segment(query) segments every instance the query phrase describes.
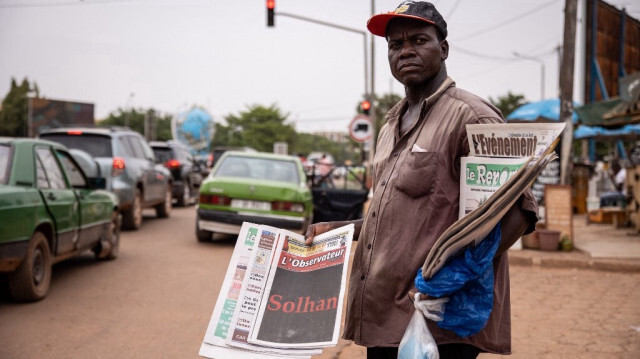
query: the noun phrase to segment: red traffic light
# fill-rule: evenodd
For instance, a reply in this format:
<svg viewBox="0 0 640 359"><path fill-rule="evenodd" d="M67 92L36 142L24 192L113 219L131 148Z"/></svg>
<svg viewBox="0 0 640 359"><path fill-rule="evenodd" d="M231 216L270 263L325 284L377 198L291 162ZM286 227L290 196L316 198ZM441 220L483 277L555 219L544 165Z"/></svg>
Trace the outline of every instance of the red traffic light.
<svg viewBox="0 0 640 359"><path fill-rule="evenodd" d="M267 11L267 26L270 27L274 27L274 23L275 7L275 0L268 0L266 1Z"/></svg>
<svg viewBox="0 0 640 359"><path fill-rule="evenodd" d="M365 100L361 102L360 103L360 107L364 113L368 115L369 114L369 110L371 107L371 102Z"/></svg>

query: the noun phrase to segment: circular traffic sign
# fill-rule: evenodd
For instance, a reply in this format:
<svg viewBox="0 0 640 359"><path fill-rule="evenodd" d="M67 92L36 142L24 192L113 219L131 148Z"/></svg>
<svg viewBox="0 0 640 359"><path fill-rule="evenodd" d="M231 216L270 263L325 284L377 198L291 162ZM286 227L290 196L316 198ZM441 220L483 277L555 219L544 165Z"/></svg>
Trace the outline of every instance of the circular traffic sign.
<svg viewBox="0 0 640 359"><path fill-rule="evenodd" d="M357 142L362 143L367 141L371 138L373 134L373 130L370 119L368 116L361 114L354 116L349 125L349 134L352 139Z"/></svg>

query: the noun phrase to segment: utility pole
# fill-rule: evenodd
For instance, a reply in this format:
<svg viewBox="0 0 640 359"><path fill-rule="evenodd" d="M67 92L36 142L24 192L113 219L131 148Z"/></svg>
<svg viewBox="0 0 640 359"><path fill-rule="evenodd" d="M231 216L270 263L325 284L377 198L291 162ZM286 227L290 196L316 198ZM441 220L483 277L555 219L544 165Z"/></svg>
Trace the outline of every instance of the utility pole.
<svg viewBox="0 0 640 359"><path fill-rule="evenodd" d="M375 152L375 145L377 141L377 118L376 113L377 107L375 99L375 52L374 48L375 38L373 34L369 34L370 38L371 74L370 78L371 80L370 86L369 99L371 106L370 116L370 120L373 132L373 136L370 140L369 153L369 173L372 173L373 165L373 160ZM375 0L371 0L371 16L375 15Z"/></svg>
<svg viewBox="0 0 640 359"><path fill-rule="evenodd" d="M571 184L573 125L572 121L573 107L573 87L574 71L575 49L577 6L577 0L565 0L565 10L564 33L562 62L560 72L560 102L561 106L560 111L560 117L566 124L562 137L561 160L561 184Z"/></svg>

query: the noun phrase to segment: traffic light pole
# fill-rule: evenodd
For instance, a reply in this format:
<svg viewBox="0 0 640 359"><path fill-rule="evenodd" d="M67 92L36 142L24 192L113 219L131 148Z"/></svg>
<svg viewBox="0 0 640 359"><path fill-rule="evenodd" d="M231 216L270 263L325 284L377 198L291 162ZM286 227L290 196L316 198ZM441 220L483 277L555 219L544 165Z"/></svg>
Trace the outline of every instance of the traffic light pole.
<svg viewBox="0 0 640 359"><path fill-rule="evenodd" d="M365 72L364 80L365 98L369 99L369 93L368 89L369 77L367 49L367 33L361 30L340 25L331 23L302 16L285 12L275 12L275 15L287 17L309 22L325 26L336 28L342 30L360 34L363 36L364 54L364 74Z"/></svg>

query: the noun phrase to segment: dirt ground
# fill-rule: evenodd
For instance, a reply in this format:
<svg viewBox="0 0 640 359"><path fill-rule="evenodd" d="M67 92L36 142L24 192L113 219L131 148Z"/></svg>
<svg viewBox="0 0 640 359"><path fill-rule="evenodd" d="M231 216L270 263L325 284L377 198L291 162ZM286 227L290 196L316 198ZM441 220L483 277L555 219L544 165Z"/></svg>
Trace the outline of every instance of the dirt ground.
<svg viewBox="0 0 640 359"><path fill-rule="evenodd" d="M525 266L511 266L512 344L512 358L570 358L597 359L606 358L640 358L640 273L622 273L577 269L560 269ZM326 349L323 355L315 358L326 358L357 359L366 357L366 349L346 341L341 341L336 348ZM502 358L504 356L481 354L480 359Z"/></svg>

